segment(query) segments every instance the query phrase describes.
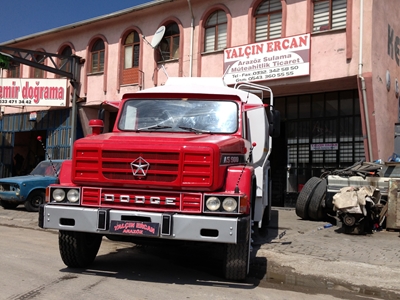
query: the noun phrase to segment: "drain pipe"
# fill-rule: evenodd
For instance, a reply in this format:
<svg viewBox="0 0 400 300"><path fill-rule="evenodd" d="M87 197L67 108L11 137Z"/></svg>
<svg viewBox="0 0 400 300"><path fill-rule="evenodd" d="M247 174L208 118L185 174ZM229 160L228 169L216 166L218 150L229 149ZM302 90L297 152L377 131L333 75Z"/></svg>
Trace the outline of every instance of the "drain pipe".
<svg viewBox="0 0 400 300"><path fill-rule="evenodd" d="M358 77L360 78L361 82L361 86L363 101L365 118L365 122L367 134L367 141L368 147L369 161L373 161L372 152L371 139L370 126L368 109L367 102L367 98L365 80L363 76L362 77L363 67L363 53L362 49L363 45L363 19L364 11L363 13L364 0L360 0L360 33L359 52L359 56Z"/></svg>
<svg viewBox="0 0 400 300"><path fill-rule="evenodd" d="M189 70L189 77L192 77L193 57L193 50L194 32L194 16L190 0L188 0L188 3L191 15L191 31L190 44L189 65L190 63Z"/></svg>

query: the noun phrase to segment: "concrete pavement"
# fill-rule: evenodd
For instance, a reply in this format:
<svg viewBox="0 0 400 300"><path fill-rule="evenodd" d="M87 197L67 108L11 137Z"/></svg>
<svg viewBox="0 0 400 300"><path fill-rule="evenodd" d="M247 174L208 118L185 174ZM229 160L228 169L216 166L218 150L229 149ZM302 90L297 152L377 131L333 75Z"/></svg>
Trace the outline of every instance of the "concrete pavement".
<svg viewBox="0 0 400 300"><path fill-rule="evenodd" d="M266 232L254 236L253 251L254 258L251 268L250 276L258 277L260 284L264 281L284 285L294 285L311 288L315 287L336 290L345 290L355 293L387 299L400 299L400 241L399 232L380 231L370 235L351 235L340 233L340 228L335 226L324 228L330 222L319 222L302 220L296 216L294 209L284 208L272 208L272 220ZM15 226L40 230L37 225L37 213L28 212L21 206L14 210L5 210L0 206L0 225Z"/></svg>
<svg viewBox="0 0 400 300"><path fill-rule="evenodd" d="M400 299L400 243L399 232L380 231L369 235L352 235L341 233L341 227L334 226L324 229L325 225L331 226L329 222L319 222L303 220L296 216L295 209L276 208L272 210L273 216L272 221L265 236L256 238L255 243L255 251L256 259L264 256L267 260L267 271L265 279L286 284L293 284L303 286L315 286L330 289L346 290L365 295L371 295L387 299Z"/></svg>

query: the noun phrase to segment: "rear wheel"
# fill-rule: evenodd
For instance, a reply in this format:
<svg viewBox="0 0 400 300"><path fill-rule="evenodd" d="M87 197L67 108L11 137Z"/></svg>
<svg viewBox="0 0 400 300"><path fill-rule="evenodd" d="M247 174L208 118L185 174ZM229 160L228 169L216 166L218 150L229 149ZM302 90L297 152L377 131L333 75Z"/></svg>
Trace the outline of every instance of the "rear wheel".
<svg viewBox="0 0 400 300"><path fill-rule="evenodd" d="M2 200L0 202L1 206L5 209L14 209L20 204L18 203L10 202Z"/></svg>
<svg viewBox="0 0 400 300"><path fill-rule="evenodd" d="M296 215L301 218L307 220L309 216L308 213L308 209L310 200L314 191L317 186L321 181L321 179L317 177L312 177L306 182L298 196L296 203Z"/></svg>
<svg viewBox="0 0 400 300"><path fill-rule="evenodd" d="M38 212L39 210L39 206L44 203L45 196L45 192L43 191L33 191L28 197L24 204L25 207L27 211L32 212Z"/></svg>
<svg viewBox="0 0 400 300"><path fill-rule="evenodd" d="M224 277L229 280L240 281L245 279L249 271L250 263L251 241L251 231L250 220L247 226L246 240L244 242L236 244L229 244L225 245L224 252Z"/></svg>
<svg viewBox="0 0 400 300"><path fill-rule="evenodd" d="M61 257L63 261L68 267L75 268L84 268L89 266L94 260L97 254L101 244L102 239L102 235L90 233L76 232L69 231L65 231L59 230L59 249Z"/></svg>

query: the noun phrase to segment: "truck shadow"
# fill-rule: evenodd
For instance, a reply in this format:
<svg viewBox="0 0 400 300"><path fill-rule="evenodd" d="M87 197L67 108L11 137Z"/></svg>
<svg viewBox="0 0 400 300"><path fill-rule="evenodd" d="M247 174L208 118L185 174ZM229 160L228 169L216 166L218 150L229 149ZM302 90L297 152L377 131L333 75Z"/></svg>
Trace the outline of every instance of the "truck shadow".
<svg viewBox="0 0 400 300"><path fill-rule="evenodd" d="M266 279L268 265L267 258L258 253L263 245L279 239L286 228L279 227L279 214L277 210L272 210L270 224L262 229L255 229L252 236L253 241L249 274L246 280L241 282L228 281L222 277L223 259L223 246L219 244L201 243L160 244L156 245L136 245L127 243L125 247L109 253L97 256L91 267L86 269L75 269L69 268L61 269L60 272L87 274L98 276L112 277L126 280L145 281L176 284L207 285L227 286L231 288L252 289L259 285L261 281ZM104 242L114 243L104 238Z"/></svg>
<svg viewBox="0 0 400 300"><path fill-rule="evenodd" d="M222 266L221 249L220 245L191 244L177 245L145 246L133 245L127 243L125 248L120 248L113 252L97 256L90 268L85 269L65 268L60 270L60 272L98 276L105 277L112 277L118 279L140 281L186 285L217 286L224 286L232 288L248 289L252 289L258 286L259 281L250 276L243 282L226 281L222 276Z"/></svg>
<svg viewBox="0 0 400 300"><path fill-rule="evenodd" d="M158 282L163 283L201 285L211 286L216 285L244 289L252 289L259 285L261 280L265 280L268 265L266 257L257 254L263 245L279 238L282 230L279 226L279 215L277 210L271 210L271 220L268 226L263 229L255 229L252 236L253 241L249 274L246 280L241 282L228 281L222 277L223 259L223 246L219 244L201 243L164 244L154 245L135 245L127 243L125 247L109 253L97 256L91 267L87 269L77 269L67 268L59 270L62 272L84 274L91 274L95 276L102 276L128 280ZM104 242L114 243L104 238Z"/></svg>

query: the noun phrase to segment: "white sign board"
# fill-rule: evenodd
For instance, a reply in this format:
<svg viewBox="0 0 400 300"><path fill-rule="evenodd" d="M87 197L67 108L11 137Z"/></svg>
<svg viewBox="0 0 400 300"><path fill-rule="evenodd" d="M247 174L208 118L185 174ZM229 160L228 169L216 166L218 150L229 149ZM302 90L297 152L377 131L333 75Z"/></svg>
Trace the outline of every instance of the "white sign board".
<svg viewBox="0 0 400 300"><path fill-rule="evenodd" d="M302 34L304 35L295 36L230 48L224 50L224 68L225 72L224 81L228 84L234 84L238 82L249 82L260 81L310 75L310 34Z"/></svg>
<svg viewBox="0 0 400 300"><path fill-rule="evenodd" d="M311 151L324 150L338 150L338 143L324 143L320 144L312 144L310 145L310 149Z"/></svg>
<svg viewBox="0 0 400 300"><path fill-rule="evenodd" d="M7 78L0 78L0 106L66 106L67 96L67 79L43 79Z"/></svg>

